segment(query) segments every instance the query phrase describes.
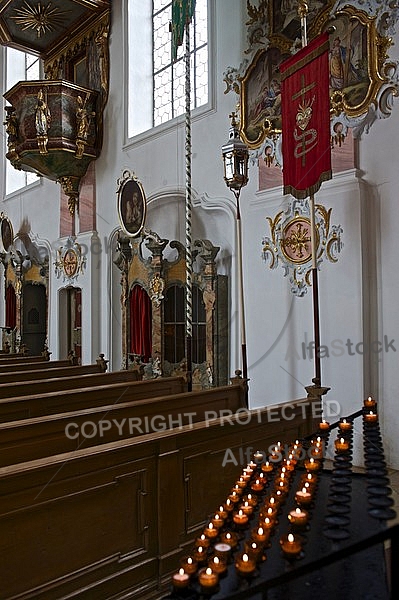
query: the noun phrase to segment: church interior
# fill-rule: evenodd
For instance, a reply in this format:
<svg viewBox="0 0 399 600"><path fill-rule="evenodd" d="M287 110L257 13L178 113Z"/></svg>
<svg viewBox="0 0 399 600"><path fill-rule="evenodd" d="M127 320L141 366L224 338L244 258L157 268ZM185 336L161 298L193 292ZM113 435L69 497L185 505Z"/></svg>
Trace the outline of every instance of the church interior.
<svg viewBox="0 0 399 600"><path fill-rule="evenodd" d="M399 556L399 413L397 409L399 330L395 297L399 296L396 250L399 225L397 147L399 131L399 4L388 0L97 0L0 0L0 67L4 114L0 222L0 524L0 600L303 600L311 596L354 600L399 598L399 574L394 570Z"/></svg>

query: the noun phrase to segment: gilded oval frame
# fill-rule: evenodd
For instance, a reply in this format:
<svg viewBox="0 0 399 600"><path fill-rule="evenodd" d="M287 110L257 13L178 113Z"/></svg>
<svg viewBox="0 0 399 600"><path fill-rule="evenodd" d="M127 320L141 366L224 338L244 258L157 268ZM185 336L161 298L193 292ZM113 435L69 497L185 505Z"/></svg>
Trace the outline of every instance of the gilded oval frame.
<svg viewBox="0 0 399 600"><path fill-rule="evenodd" d="M126 170L118 181L117 194L117 204L119 220L123 231L127 235L131 237L138 237L141 233L145 224L146 214L146 198L143 186L135 175Z"/></svg>
<svg viewBox="0 0 399 600"><path fill-rule="evenodd" d="M14 240L14 236L13 227L11 222L9 218L3 213L0 216L0 236L1 244L3 251L7 253Z"/></svg>

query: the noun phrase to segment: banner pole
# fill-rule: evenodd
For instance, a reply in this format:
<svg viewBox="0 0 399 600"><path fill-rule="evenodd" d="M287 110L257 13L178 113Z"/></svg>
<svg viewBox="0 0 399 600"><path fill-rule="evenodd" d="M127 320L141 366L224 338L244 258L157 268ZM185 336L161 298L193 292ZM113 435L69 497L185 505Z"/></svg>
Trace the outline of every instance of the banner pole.
<svg viewBox="0 0 399 600"><path fill-rule="evenodd" d="M311 241L312 263L312 286L314 333L315 355L315 376L313 381L319 388L321 385L321 371L320 348L320 332L319 309L318 277L317 262L317 251L316 242L317 238L315 220L315 207L314 194L310 194L310 208L311 230Z"/></svg>
<svg viewBox="0 0 399 600"><path fill-rule="evenodd" d="M314 337L315 351L315 375L313 381L314 384L319 387L321 386L321 372L320 349L320 326L319 303L318 282L317 259L315 213L315 205L314 194L310 194L310 199L311 240L312 266L312 286L313 308ZM298 0L298 12L301 22L301 31L302 47L307 46L307 24L308 4L306 0Z"/></svg>

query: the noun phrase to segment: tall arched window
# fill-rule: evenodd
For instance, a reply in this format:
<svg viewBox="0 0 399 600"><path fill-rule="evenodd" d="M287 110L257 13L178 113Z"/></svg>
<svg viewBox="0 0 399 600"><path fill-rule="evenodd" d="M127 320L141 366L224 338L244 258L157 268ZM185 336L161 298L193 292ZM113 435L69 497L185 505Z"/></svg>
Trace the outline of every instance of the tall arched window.
<svg viewBox="0 0 399 600"><path fill-rule="evenodd" d="M183 286L176 285L172 285L167 290L164 302L164 356L166 360L173 364L181 361L185 355L185 291Z"/></svg>
<svg viewBox="0 0 399 600"><path fill-rule="evenodd" d="M128 67L128 137L132 137L171 120L185 112L185 66L184 62L185 46L179 46L176 60L172 61L172 38L170 30L170 24L172 17L172 0L127 0L129 69ZM196 0L195 13L190 28L191 80L191 108L196 109L205 106L209 102L208 17L208 0Z"/></svg>
<svg viewBox="0 0 399 600"><path fill-rule="evenodd" d="M27 81L40 79L41 73L41 60L35 55L23 52L7 46L4 50L6 54L6 89L9 90L19 81ZM36 173L29 172L15 169L7 159L6 164L6 194L10 194L23 187L39 181Z"/></svg>
<svg viewBox="0 0 399 600"><path fill-rule="evenodd" d="M164 347L165 359L173 364L178 363L184 358L186 353L185 344L186 319L185 304L185 288L180 285L174 285L169 287L166 293L164 304ZM197 285L193 285L192 293L193 307L192 332L192 359L193 363L198 364L205 362L206 358L206 319L205 306L202 297L202 292Z"/></svg>

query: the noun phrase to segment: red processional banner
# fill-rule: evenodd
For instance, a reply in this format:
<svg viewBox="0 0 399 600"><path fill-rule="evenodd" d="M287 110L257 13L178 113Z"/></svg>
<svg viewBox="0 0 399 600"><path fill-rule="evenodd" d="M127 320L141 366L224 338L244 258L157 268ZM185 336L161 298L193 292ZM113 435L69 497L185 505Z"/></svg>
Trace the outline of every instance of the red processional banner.
<svg viewBox="0 0 399 600"><path fill-rule="evenodd" d="M291 194L297 198L305 198L317 192L323 182L331 178L330 113L329 82L329 63L328 56L329 50L328 33L323 33L280 65L281 83L282 135L283 175L284 194Z"/></svg>

